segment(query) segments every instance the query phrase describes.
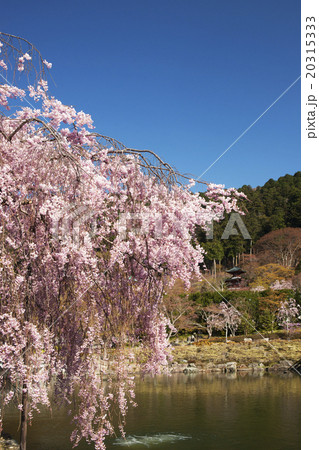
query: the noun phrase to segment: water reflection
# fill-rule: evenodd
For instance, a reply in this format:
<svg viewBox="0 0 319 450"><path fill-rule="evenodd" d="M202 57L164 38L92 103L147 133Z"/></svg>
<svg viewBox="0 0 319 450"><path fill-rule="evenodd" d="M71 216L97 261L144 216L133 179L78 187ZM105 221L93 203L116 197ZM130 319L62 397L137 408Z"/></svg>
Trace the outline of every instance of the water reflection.
<svg viewBox="0 0 319 450"><path fill-rule="evenodd" d="M115 440L108 440L109 448L122 445L128 446L138 450L147 447L157 448L163 450L256 450L300 450L300 377L291 374L256 376L249 374L238 375L232 374L177 374L170 376L137 378L137 401L140 407L129 410L127 422L127 441ZM52 416L48 413L36 418L29 432L29 450L66 450L72 448L69 438L72 428L69 418L64 410L53 410ZM5 422L5 430L17 438L17 416L12 414ZM87 443L80 443L79 450L92 449Z"/></svg>
<svg viewBox="0 0 319 450"><path fill-rule="evenodd" d="M191 437L178 434L154 434L156 435L144 436L128 436L124 439L122 438L116 439L113 445L117 445L125 447L132 447L136 448L140 446L149 447L156 445L164 445L171 444L177 441L181 441L191 439Z"/></svg>

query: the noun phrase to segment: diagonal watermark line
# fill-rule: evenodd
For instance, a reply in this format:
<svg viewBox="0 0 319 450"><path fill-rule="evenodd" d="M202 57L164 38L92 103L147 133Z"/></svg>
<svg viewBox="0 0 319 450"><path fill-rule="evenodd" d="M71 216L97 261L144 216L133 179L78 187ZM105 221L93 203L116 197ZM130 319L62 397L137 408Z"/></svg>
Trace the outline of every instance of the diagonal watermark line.
<svg viewBox="0 0 319 450"><path fill-rule="evenodd" d="M208 172L219 160L222 156L226 154L247 132L269 111L292 87L296 84L301 77L301 74L286 90L282 92L279 96L251 125L243 131L240 135L214 162L198 177L194 180L196 181L200 180L204 174Z"/></svg>
<svg viewBox="0 0 319 450"><path fill-rule="evenodd" d="M289 368L293 369L297 374L301 376L301 373L280 353L276 347L266 340L265 336L263 336L249 320L236 308L216 289L214 285L210 283L208 279L203 275L202 274L202 278L221 296L226 303L236 310L236 311L257 333L266 342L289 366Z"/></svg>

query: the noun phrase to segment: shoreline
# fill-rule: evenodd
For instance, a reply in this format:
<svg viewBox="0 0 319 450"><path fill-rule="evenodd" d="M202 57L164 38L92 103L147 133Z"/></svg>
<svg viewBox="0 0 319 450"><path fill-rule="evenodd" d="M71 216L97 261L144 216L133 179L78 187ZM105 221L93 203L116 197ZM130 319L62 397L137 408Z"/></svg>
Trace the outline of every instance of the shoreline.
<svg viewBox="0 0 319 450"><path fill-rule="evenodd" d="M299 337L288 340L278 338L267 341L263 339L256 339L246 342L240 339L233 338L226 343L206 339L202 339L197 342L191 343L172 343L172 359L168 366L168 371L172 374L182 373L189 375L200 373L211 373L217 376L225 376L233 378L247 376L263 376L268 373L293 374L297 375L300 370L295 371L290 368L295 362L300 360L301 350L301 340ZM0 437L0 450L18 450L19 446L10 436L5 434ZM132 373L139 373L133 369Z"/></svg>
<svg viewBox="0 0 319 450"><path fill-rule="evenodd" d="M226 342L215 342L208 340L203 340L190 344L175 344L172 349L172 354L173 358L169 366L170 373L190 373L201 372L234 373L239 372L243 373L262 372L286 372L291 370L296 373L301 371L290 368L301 359L301 338L288 340L280 339L275 339L268 341L262 340L254 340L247 342L232 340Z"/></svg>

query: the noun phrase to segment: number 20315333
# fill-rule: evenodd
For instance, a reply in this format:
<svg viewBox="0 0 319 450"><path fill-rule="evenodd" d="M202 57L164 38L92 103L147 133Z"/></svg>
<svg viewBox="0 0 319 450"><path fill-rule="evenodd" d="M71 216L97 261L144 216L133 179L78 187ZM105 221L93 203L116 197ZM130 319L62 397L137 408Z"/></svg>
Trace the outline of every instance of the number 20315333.
<svg viewBox="0 0 319 450"><path fill-rule="evenodd" d="M305 25L306 33L306 78L315 78L316 62L315 54L316 52L316 30L315 17L306 17L306 27Z"/></svg>

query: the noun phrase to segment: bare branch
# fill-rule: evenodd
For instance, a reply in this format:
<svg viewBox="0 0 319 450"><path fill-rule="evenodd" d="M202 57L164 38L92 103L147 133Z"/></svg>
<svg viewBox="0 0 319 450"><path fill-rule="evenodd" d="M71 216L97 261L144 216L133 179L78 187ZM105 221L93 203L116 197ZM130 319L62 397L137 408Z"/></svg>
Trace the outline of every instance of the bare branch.
<svg viewBox="0 0 319 450"><path fill-rule="evenodd" d="M159 157L154 151L146 149L134 149L126 146L121 142L111 137L97 133L88 133L88 136L93 137L95 142L92 146L70 145L66 146L65 141L58 130L51 125L47 120L36 117L26 119L18 123L16 127L12 130L14 119L8 117L1 113L0 118L0 133L4 138L10 142L17 136L24 126L33 124L42 126L28 131L35 133L42 132L50 143L54 142L60 156L68 158L73 164L76 171L83 171L83 164L80 164L79 158L94 161L100 161L102 150L108 149L108 158L119 157L125 159L133 156L141 168L146 174L152 177L157 181L166 184L167 186L182 185L189 182L193 177L180 172ZM24 61L25 70L19 74L26 74L29 82L32 74L32 78L35 83L45 78L47 72L46 63L38 49L33 44L27 40L11 34L0 32L0 42L3 43L1 56L12 70L12 82L17 74L18 67L17 63L27 52L31 58ZM194 180L204 185L209 184L201 180Z"/></svg>

